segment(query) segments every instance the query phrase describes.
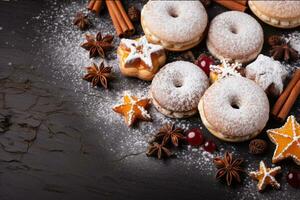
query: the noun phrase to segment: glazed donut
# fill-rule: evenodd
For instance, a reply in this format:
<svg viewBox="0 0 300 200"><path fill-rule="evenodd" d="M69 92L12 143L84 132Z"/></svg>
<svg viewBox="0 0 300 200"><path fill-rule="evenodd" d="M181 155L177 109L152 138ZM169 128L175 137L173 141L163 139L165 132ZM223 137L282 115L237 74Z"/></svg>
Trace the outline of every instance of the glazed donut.
<svg viewBox="0 0 300 200"><path fill-rule="evenodd" d="M174 118L185 118L194 115L197 111L197 106L200 99L206 89L209 85L208 79L205 73L197 66L189 62L183 61L177 61L168 64L163 67L155 76L152 82L150 89L150 96L151 96L153 105L163 114L169 117Z"/></svg>
<svg viewBox="0 0 300 200"><path fill-rule="evenodd" d="M202 122L213 135L225 141L236 142L244 141L252 138L259 134L265 126L269 118L269 102L265 93L254 81L241 77L229 77L214 83L205 93L201 99L198 106Z"/></svg>
<svg viewBox="0 0 300 200"><path fill-rule="evenodd" d="M249 0L248 3L250 8L254 14L264 22L272 26L282 28L293 28L299 26L300 26L300 1L257 1Z"/></svg>
<svg viewBox="0 0 300 200"><path fill-rule="evenodd" d="M150 42L162 45L165 48L172 51L183 51L191 48L197 45L202 40L208 21L207 13L200 1L152 1L150 0L143 8L141 12L141 21L142 27L149 42Z"/></svg>
<svg viewBox="0 0 300 200"><path fill-rule="evenodd" d="M156 45L148 43L148 42L145 36L142 37L135 40L127 39L122 39L118 48L117 53L119 61L119 65L121 73L126 76L136 77L143 80L152 80L154 76L162 65L164 65L166 61L166 55L164 49L161 45Z"/></svg>
<svg viewBox="0 0 300 200"><path fill-rule="evenodd" d="M262 49L264 40L263 32L262 28L258 22L254 18L247 14L237 11L229 11L221 14L215 17L212 21L209 28L207 40L207 47L211 54L220 60L225 59L235 61L241 63L247 63L255 59L258 55Z"/></svg>

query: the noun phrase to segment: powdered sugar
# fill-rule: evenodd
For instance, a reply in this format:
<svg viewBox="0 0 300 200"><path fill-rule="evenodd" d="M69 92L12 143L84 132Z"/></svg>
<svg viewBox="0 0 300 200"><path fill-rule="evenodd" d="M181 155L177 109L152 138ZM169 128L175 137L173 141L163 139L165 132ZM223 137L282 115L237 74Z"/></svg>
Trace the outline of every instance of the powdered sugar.
<svg viewBox="0 0 300 200"><path fill-rule="evenodd" d="M220 59L225 58L225 59L236 60L241 62L245 62L245 60L254 59L261 49L263 44L263 31L260 25L254 18L247 14L241 12L233 11L228 11L230 12L225 12L215 17L212 21L209 29L207 43L208 48L212 54Z"/></svg>
<svg viewBox="0 0 300 200"><path fill-rule="evenodd" d="M191 63L183 61L175 61L177 62L170 63L166 65L157 73L152 82L151 88L151 92L155 100L164 108L172 111L181 112L189 111L197 108L198 103L201 97L208 86L208 79L204 72L197 66Z"/></svg>
<svg viewBox="0 0 300 200"><path fill-rule="evenodd" d="M163 50L163 46L148 43L148 42L145 36L144 36L137 41L129 39L122 39L120 43L122 44L126 47L130 49L130 52L128 56L125 60L125 64L129 64L133 62L138 59L139 59L146 64L147 68L148 66L151 71L153 67L152 58L152 54L156 53Z"/></svg>
<svg viewBox="0 0 300 200"><path fill-rule="evenodd" d="M273 95L277 96L281 94L283 90L284 85L283 83L288 74L284 67L283 66L279 61L275 61L274 59L267 56L261 55L258 56L258 57L255 61L248 65L247 66L245 71L246 75L246 77L250 79L255 81L262 89Z"/></svg>
<svg viewBox="0 0 300 200"><path fill-rule="evenodd" d="M120 73L116 56L115 49L107 54L106 64L112 66L114 79L110 83L110 90L98 89L93 88L86 82L81 79L85 73L84 67L89 66L92 62L99 63L100 59L89 59L88 52L81 48L80 45L85 40L84 35L86 33L96 34L100 29L103 34L114 34L115 32L108 14L101 15L101 17L91 17L92 21L95 26L87 32L81 32L71 25L74 16L77 11L85 11L86 1L72 1L68 3L61 4L59 0L52 0L47 10L42 10L40 15L33 19L33 23L42 24L43 30L35 29L40 34L33 42L33 48L39 47L40 51L36 52L42 69L47 68L51 69L50 75L54 81L49 83L54 87L61 87L72 92L73 97L68 94L57 94L67 101L73 101L75 105L73 109L80 112L89 123L96 124L99 140L99 144L107 149L113 160L121 161L131 167L134 165L135 169L141 167L141 163L147 163L152 158L147 158L144 153L147 147L149 140L162 124L173 122L178 126L186 130L193 126L202 127L199 117L181 120L176 120L168 118L160 113L152 106L149 111L153 119L153 122L139 122L137 126L129 129L123 122L123 118L112 111L112 107L121 100L126 93L144 98L148 97L148 93L150 84L141 80L123 77ZM200 149L190 147L176 152L177 158L175 162L171 160L171 164L177 162L179 165L178 169L190 173L195 173L200 180L202 175L207 174L213 179L215 168L212 162L212 158L217 155L223 155L226 150L232 152L237 156L241 155L239 146L218 142L219 151L213 154L208 153ZM239 199L259 198L270 199L295 198L287 191L291 188L285 183L280 193L261 194L256 191L255 182L252 182L246 175L243 185L237 190L227 190ZM252 156L246 162L246 171L252 171L258 168ZM156 162L157 170L161 170L161 166L165 167L161 161ZM212 138L212 137L203 127L203 132L206 138ZM119 43L119 39L115 38L113 42L116 47ZM133 2L141 8L142 4L138 1ZM139 160L135 155L140 154ZM42 40L42 46L36 46L39 45ZM169 56L173 56L170 52ZM200 169L196 171L192 170Z"/></svg>

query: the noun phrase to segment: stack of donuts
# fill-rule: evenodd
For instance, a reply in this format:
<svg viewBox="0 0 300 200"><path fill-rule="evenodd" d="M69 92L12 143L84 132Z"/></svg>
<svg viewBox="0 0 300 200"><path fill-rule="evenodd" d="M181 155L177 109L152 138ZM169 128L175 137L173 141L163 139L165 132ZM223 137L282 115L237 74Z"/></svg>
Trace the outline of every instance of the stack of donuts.
<svg viewBox="0 0 300 200"><path fill-rule="evenodd" d="M245 66L256 60L262 49L264 42L264 35L262 27L256 19L248 14L237 11L229 11L219 14L209 22L206 10L200 1L162 1L150 0L143 8L141 14L141 24L145 35L137 39L122 39L117 50L121 72L126 76L134 77L151 82L149 94L153 104L158 111L170 118L187 118L199 113L202 122L212 134L223 140L233 142L245 141L257 136L265 127L269 118L270 107L266 88L261 87L259 83L243 73L245 71L253 74L251 68L244 70ZM279 6L285 11L274 13L272 3L268 1L249 1L249 7L258 18L271 25L283 28L292 28L300 25L300 2L295 1L283 3ZM209 76L198 66L193 63L185 61L177 61L166 64L167 51L184 51L199 45L203 41L209 52L220 64L215 65ZM281 69L275 72L283 78L279 81L283 81L287 73L279 66L273 65ZM272 1L275 7L280 5L276 1Z"/></svg>

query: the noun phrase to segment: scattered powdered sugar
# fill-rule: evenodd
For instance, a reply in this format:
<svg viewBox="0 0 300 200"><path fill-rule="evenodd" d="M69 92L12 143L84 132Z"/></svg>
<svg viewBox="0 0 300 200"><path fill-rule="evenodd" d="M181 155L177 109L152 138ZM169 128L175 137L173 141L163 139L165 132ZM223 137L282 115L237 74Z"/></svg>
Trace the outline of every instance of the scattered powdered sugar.
<svg viewBox="0 0 300 200"><path fill-rule="evenodd" d="M298 31L296 31L284 36L285 41L289 42L290 46L296 50L297 50L300 55L300 32ZM289 75L292 75L296 68L300 68L300 59L297 60L291 63L282 62L286 69L289 73Z"/></svg>
<svg viewBox="0 0 300 200"><path fill-rule="evenodd" d="M35 30L38 34L32 45L35 47L42 41L42 45L36 53L41 63L40 68L49 68L51 79L51 84L57 87L61 87L68 88L76 98L71 97L77 100L76 106L89 121L98 127L99 135L105 142L102 146L106 147L117 158L125 158L123 162L136 162L130 155L144 154L143 159L148 159L144 153L146 150L149 140L160 127L165 123L171 123L175 122L177 126L186 130L195 126L202 128L200 122L199 116L189 119L170 119L159 113L153 106L148 110L154 122L139 122L136 127L132 128L127 127L122 116L112 111L112 107L118 104L122 103L122 99L125 93L142 98L149 97L148 93L151 83L132 78L127 78L121 75L118 65L116 54L116 48L107 54L107 58L104 60L105 64L113 67L113 73L114 78L109 84L110 91L102 88L92 88L88 82L81 79L85 73L85 67L91 65L92 62L99 63L101 59L89 59L88 52L79 46L85 41L84 33L96 34L100 29L103 35L108 34L114 34L115 32L108 14L104 14L99 17L89 16L95 26L86 32L82 32L72 25L73 18L78 11L82 11L87 14L84 1L59 4L57 0L52 0L47 10L42 10L39 16L28 22L38 24L43 27ZM230 151L236 156L240 155L239 150L233 145L229 145L225 143L218 143L219 152L211 154L201 149L193 148L189 146L185 146L183 150L175 152L177 158L187 170L198 169L199 173L212 175L216 172L212 160L214 156L218 155L223 156L226 150ZM256 192L255 183L246 176L243 186L237 191L232 191L240 199L256 198L259 199L263 196ZM289 196L287 192L281 193L274 192L269 195L271 199L279 199L285 196ZM257 169L258 165L251 160L246 160L247 164L247 171L252 171ZM120 40L116 37L113 42L114 46L117 47ZM286 186L281 191L286 191L290 188ZM68 98L65 94L61 94L62 98ZM212 137L208 134L205 134L206 137ZM141 7L140 1L137 5Z"/></svg>

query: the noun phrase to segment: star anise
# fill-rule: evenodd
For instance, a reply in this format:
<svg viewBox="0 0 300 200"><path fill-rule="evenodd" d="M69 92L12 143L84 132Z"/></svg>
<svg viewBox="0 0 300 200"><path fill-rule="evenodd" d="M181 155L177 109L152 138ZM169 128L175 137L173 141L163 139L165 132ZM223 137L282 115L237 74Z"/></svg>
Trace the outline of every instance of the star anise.
<svg viewBox="0 0 300 200"><path fill-rule="evenodd" d="M233 178L234 179L238 182L241 182L240 175L241 172L244 172L240 165L243 163L243 159L239 158L235 159L234 160L232 154L228 152L225 152L224 158L218 157L217 156L214 160L214 163L218 169L216 176L217 180L225 176L227 184L229 187L232 183Z"/></svg>
<svg viewBox="0 0 300 200"><path fill-rule="evenodd" d="M270 54L275 60L279 60L283 59L287 62L291 60L296 60L300 57L299 56L298 52L294 49L285 41L281 37L276 35L273 35L269 37L268 42L271 46Z"/></svg>
<svg viewBox="0 0 300 200"><path fill-rule="evenodd" d="M179 143L180 140L184 140L185 138L183 134L182 135L183 130L181 128L177 128L176 129L175 124L166 124L161 128L160 128L159 132L155 135L154 140L155 141L161 141L162 144L166 144L170 143L174 145L173 146L177 147Z"/></svg>
<svg viewBox="0 0 300 200"><path fill-rule="evenodd" d="M109 88L107 86L107 80L111 77L110 75L112 67L105 67L103 62L101 62L99 66L93 63L93 65L88 67L86 67L87 73L83 78L85 80L89 82L91 82L93 87L97 86L101 86L102 85L105 89Z"/></svg>
<svg viewBox="0 0 300 200"><path fill-rule="evenodd" d="M93 35L86 35L86 40L88 41L84 43L80 46L83 48L90 51L90 58L99 56L103 58L105 57L105 52L112 49L113 47L113 45L111 44L113 40L113 36L111 35L105 35L103 38L100 32L98 32L95 38Z"/></svg>
<svg viewBox="0 0 300 200"><path fill-rule="evenodd" d="M169 149L164 146L164 144L159 144L156 142L152 142L154 143L151 143L148 147L146 154L148 156L157 156L158 160L159 159L167 157L169 157L173 154L172 153Z"/></svg>
<svg viewBox="0 0 300 200"><path fill-rule="evenodd" d="M73 24L77 26L80 30L85 30L89 28L91 25L92 27L92 24L88 18L88 16L83 14L83 12L78 12L80 13L77 13L74 19Z"/></svg>

